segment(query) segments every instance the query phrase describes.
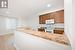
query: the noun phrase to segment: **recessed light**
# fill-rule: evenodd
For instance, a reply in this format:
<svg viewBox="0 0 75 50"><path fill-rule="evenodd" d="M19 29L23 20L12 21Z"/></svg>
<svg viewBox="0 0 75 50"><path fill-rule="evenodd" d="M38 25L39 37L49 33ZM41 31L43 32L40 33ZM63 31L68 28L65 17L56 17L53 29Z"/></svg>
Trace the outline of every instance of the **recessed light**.
<svg viewBox="0 0 75 50"><path fill-rule="evenodd" d="M48 9L50 6L51 8L51 4L47 4Z"/></svg>

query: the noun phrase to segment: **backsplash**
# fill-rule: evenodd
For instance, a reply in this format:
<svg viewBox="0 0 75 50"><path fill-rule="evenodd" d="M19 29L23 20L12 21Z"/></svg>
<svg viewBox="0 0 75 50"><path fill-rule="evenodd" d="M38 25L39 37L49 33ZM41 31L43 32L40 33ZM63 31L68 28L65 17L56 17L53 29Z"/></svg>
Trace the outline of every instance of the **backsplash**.
<svg viewBox="0 0 75 50"><path fill-rule="evenodd" d="M56 23L54 27L57 28L64 28L64 24L62 23L57 23L57 25Z"/></svg>
<svg viewBox="0 0 75 50"><path fill-rule="evenodd" d="M62 23L57 23L53 25L55 26L53 27L58 28L64 28L64 24ZM45 24L40 24L39 27L45 27Z"/></svg>

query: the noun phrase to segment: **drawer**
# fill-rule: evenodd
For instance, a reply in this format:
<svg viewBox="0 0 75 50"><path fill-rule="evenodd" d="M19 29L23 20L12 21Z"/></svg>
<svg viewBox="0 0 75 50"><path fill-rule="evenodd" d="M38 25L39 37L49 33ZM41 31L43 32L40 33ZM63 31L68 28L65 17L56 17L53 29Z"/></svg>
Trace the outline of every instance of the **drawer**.
<svg viewBox="0 0 75 50"><path fill-rule="evenodd" d="M64 30L54 30L54 33L57 34L63 34L64 32Z"/></svg>

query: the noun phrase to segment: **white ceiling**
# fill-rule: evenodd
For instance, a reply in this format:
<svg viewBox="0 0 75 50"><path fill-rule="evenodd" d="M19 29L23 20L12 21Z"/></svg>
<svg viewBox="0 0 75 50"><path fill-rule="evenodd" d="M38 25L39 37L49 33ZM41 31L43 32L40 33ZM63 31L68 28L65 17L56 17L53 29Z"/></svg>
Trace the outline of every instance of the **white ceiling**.
<svg viewBox="0 0 75 50"><path fill-rule="evenodd" d="M39 13L40 12L50 9L49 10L57 9L55 8L59 9L60 8L64 8L64 0L8 0L9 2L8 1L9 5L8 4L9 8L7 9L0 9L0 15L5 15L14 16L25 17L29 17ZM47 4L51 4L51 7L49 8L48 9Z"/></svg>

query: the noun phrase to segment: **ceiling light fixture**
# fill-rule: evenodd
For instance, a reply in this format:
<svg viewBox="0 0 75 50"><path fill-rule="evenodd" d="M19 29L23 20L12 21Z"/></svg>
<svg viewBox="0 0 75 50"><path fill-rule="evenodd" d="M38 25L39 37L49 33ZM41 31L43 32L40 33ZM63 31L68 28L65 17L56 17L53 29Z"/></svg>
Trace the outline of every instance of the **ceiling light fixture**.
<svg viewBox="0 0 75 50"><path fill-rule="evenodd" d="M47 7L50 8L51 6L51 4L47 4Z"/></svg>

